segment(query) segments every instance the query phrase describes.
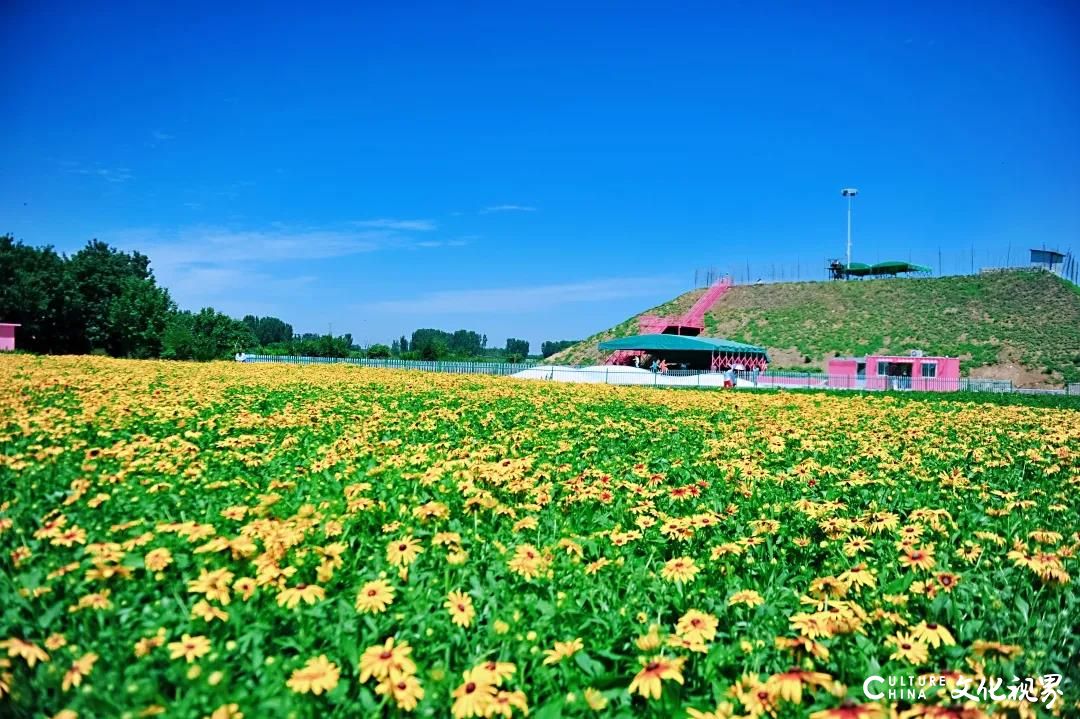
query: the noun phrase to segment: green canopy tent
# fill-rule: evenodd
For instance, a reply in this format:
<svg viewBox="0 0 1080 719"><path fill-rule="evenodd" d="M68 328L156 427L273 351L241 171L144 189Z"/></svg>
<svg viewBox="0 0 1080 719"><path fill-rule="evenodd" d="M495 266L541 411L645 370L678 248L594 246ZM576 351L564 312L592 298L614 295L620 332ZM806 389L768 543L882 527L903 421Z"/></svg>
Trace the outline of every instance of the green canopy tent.
<svg viewBox="0 0 1080 719"><path fill-rule="evenodd" d="M684 364L693 369L710 369L717 370L740 365L745 369L765 369L769 360L766 350L761 347L720 338L663 334L643 334L606 341L599 344L599 349L619 352L620 363L625 363L634 356L646 353L676 364Z"/></svg>

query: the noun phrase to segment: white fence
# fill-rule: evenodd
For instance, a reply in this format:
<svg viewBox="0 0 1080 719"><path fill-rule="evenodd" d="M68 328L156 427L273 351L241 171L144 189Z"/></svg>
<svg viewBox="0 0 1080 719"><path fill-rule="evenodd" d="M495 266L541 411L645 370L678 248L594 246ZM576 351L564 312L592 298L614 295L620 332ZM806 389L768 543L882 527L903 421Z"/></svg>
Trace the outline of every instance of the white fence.
<svg viewBox="0 0 1080 719"><path fill-rule="evenodd" d="M264 355L241 355L244 363L329 364L345 364L371 368L407 369L440 373L509 376L526 380L619 385L695 388L713 388L731 386L738 388L824 389L833 390L966 392L1070 394L1080 395L1080 384L1069 385L1066 389L1048 390L1031 390L1014 387L1010 381L967 378L955 379L866 378L795 372L722 372L687 370L674 370L661 374L647 369L613 365L578 367L529 363L512 364L507 363L420 361L387 359L330 358Z"/></svg>

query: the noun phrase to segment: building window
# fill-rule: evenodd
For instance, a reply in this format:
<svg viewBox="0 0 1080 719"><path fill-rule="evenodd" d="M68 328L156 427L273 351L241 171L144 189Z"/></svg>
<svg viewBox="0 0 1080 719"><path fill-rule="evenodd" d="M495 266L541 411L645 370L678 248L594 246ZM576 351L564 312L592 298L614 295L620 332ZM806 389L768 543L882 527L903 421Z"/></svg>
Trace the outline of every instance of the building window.
<svg viewBox="0 0 1080 719"><path fill-rule="evenodd" d="M921 366L921 373L923 378L936 378L936 363L923 363Z"/></svg>
<svg viewBox="0 0 1080 719"><path fill-rule="evenodd" d="M888 370L888 362L877 362L877 376L887 376Z"/></svg>

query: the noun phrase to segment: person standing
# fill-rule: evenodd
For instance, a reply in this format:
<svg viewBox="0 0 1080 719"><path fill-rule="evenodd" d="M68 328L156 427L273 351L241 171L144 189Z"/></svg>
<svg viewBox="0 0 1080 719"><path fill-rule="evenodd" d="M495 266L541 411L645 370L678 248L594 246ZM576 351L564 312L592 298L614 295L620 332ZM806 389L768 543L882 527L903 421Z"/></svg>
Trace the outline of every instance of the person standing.
<svg viewBox="0 0 1080 719"><path fill-rule="evenodd" d="M661 360L659 366L659 370L661 374L666 374L668 370L668 366L666 360Z"/></svg>

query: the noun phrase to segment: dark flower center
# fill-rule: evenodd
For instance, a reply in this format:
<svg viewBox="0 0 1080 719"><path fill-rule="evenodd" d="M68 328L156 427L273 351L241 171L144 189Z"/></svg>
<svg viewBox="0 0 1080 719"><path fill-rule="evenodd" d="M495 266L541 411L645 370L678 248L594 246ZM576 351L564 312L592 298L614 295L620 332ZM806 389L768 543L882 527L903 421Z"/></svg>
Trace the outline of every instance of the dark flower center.
<svg viewBox="0 0 1080 719"><path fill-rule="evenodd" d="M475 691L476 689L476 684L472 682L469 682L465 687L465 692L467 693L471 693Z"/></svg>

